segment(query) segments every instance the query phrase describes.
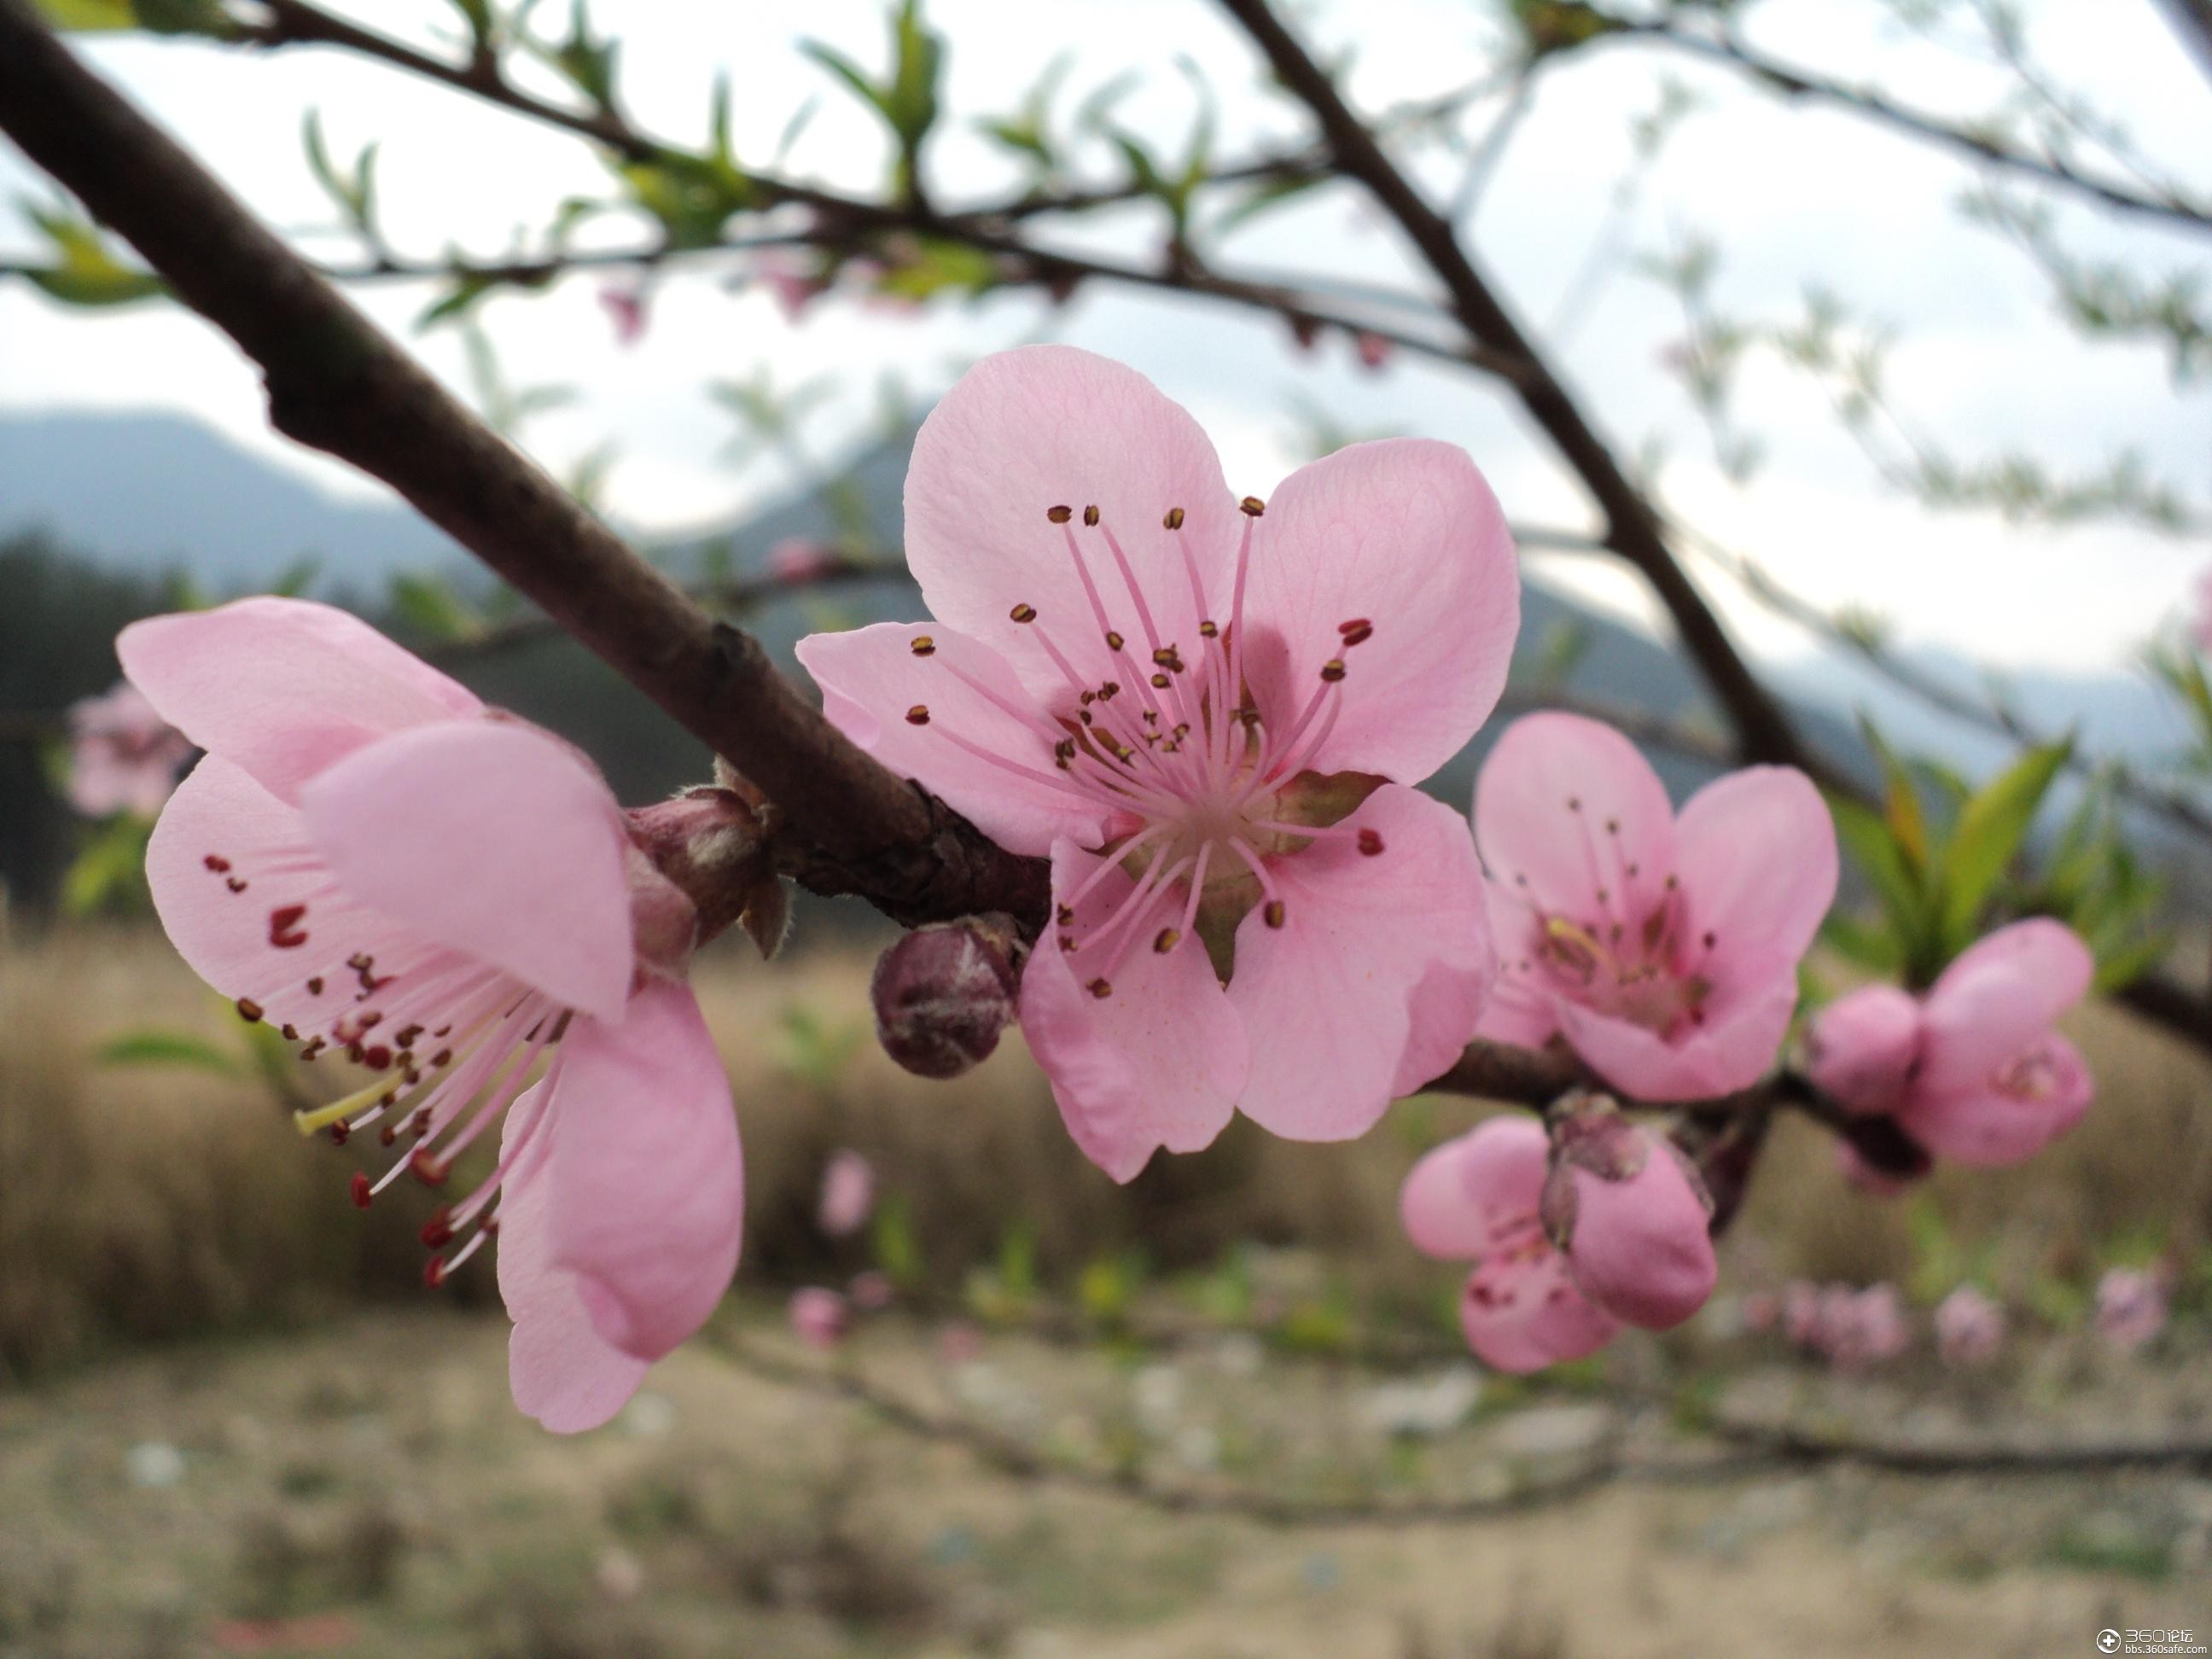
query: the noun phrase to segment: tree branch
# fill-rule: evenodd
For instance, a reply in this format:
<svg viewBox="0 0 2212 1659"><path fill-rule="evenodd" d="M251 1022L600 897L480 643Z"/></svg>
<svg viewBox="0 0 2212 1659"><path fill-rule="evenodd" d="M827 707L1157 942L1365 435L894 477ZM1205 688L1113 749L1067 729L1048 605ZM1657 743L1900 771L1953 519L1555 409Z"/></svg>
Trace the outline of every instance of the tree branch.
<svg viewBox="0 0 2212 1659"><path fill-rule="evenodd" d="M264 371L272 424L290 437L345 459L392 487L769 794L808 846L800 862L811 880L874 898L902 921L994 908L1041 920L1047 891L1041 862L1009 855L852 745L771 666L757 641L713 621L544 474L471 415L252 216L179 146L75 59L23 0L0 0L0 128L132 244L186 303L223 329Z"/></svg>

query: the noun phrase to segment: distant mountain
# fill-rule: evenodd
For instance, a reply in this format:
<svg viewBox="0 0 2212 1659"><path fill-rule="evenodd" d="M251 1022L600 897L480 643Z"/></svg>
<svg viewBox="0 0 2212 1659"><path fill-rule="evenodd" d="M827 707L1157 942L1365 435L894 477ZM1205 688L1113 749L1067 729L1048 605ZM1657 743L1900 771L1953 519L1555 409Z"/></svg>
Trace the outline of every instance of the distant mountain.
<svg viewBox="0 0 2212 1659"><path fill-rule="evenodd" d="M199 422L170 414L114 415L63 412L0 416L0 536L41 529L106 569L137 572L169 566L188 570L204 585L220 590L268 586L305 556L319 557L331 576L354 591L375 593L392 573L462 562L465 556L441 532L399 504L346 501L255 456Z"/></svg>

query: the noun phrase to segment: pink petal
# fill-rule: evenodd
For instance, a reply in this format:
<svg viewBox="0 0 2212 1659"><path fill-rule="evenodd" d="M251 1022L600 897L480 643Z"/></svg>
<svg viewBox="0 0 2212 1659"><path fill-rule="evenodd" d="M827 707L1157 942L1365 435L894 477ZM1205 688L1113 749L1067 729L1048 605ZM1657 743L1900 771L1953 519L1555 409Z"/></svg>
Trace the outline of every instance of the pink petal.
<svg viewBox="0 0 2212 1659"><path fill-rule="evenodd" d="M1522 1258L1499 1258L1476 1269L1469 1278L1461 1302L1462 1327L1470 1347L1484 1363L1507 1373L1523 1374L1587 1356L1605 1346L1619 1332L1613 1317L1588 1300L1570 1278L1564 1258L1547 1246L1540 1252Z"/></svg>
<svg viewBox="0 0 2212 1659"><path fill-rule="evenodd" d="M1271 928L1257 906L1239 924L1228 996L1250 1037L1251 1063L1239 1108L1272 1132L1292 1139L1338 1140L1363 1134L1385 1111L1406 1073L1418 1085L1445 1070L1473 1034L1494 975L1481 875L1462 819L1449 809L1405 785L1382 786L1339 827L1375 830L1383 849L1370 857L1348 836L1315 842L1301 852L1268 860L1284 905L1284 926Z"/></svg>
<svg viewBox="0 0 2212 1659"><path fill-rule="evenodd" d="M1463 1168L1472 1136L1462 1136L1431 1150L1416 1163L1401 1188L1400 1219L1411 1242L1425 1255L1445 1260L1471 1260L1483 1252L1489 1237L1487 1217L1469 1195Z"/></svg>
<svg viewBox="0 0 2212 1659"><path fill-rule="evenodd" d="M1493 1225L1517 1218L1536 1216L1550 1157L1550 1139L1540 1121L1524 1112L1510 1111L1486 1120L1463 1139L1467 1150L1459 1165L1464 1193Z"/></svg>
<svg viewBox="0 0 2212 1659"><path fill-rule="evenodd" d="M348 894L443 945L507 971L569 1006L606 1018L620 1017L635 965L626 861L628 842L618 808L603 781L565 744L523 724L483 720L437 724L400 732L372 744L313 779L300 797L308 832Z"/></svg>
<svg viewBox="0 0 2212 1659"><path fill-rule="evenodd" d="M594 1330L572 1274L553 1260L554 1221L550 1182L532 1178L505 1190L500 1201L497 1272L500 1291L514 1326L509 1346L510 1386L517 1407L554 1432L570 1433L598 1426L612 1418L635 1392L650 1364L610 1346ZM522 1096L510 1109L504 1128L503 1150L517 1146L545 1108L546 1085L542 1082Z"/></svg>
<svg viewBox="0 0 2212 1659"><path fill-rule="evenodd" d="M170 939L188 965L219 993L258 1003L271 1023L318 1030L351 1005L355 976L347 958L360 955L418 974L435 970L435 948L418 934L336 890L328 871L315 860L301 811L273 796L242 769L212 754L201 761L168 802L149 842L146 868L155 908Z"/></svg>
<svg viewBox="0 0 2212 1659"><path fill-rule="evenodd" d="M548 1107L555 1139L545 1179L553 1190L554 1260L572 1273L596 1331L611 1345L641 1359L658 1358L695 1333L719 1304L738 1263L744 1210L743 1159L726 1075L693 995L687 986L656 979L639 992L620 1025L580 1019L568 1035Z"/></svg>
<svg viewBox="0 0 2212 1659"><path fill-rule="evenodd" d="M1550 712L1525 716L1507 728L1484 763L1477 782L1474 820L1482 859L1492 879L1509 892L1524 896L1546 911L1588 927L1599 922L1607 902L1626 890L1656 896L1675 866L1674 818L1665 790L1650 766L1625 737L1609 726L1579 716ZM1501 933L1498 947L1510 957L1516 943Z"/></svg>
<svg viewBox="0 0 2212 1659"><path fill-rule="evenodd" d="M1105 814L1056 769L1054 745L1062 735L1002 655L950 629L933 624L884 623L848 632L811 635L799 642L796 654L824 691L824 713L838 729L899 775L917 779L994 839L1017 852L1042 856L1062 836L1094 845L1104 839ZM917 658L911 647L917 638L930 641L930 655ZM908 716L917 708L927 710L927 724L915 725Z"/></svg>
<svg viewBox="0 0 2212 1659"><path fill-rule="evenodd" d="M1687 1100L1727 1094L1758 1081L1773 1062L1785 1037L1799 993L1794 963L1771 961L1742 964L1733 983L1704 1005L1705 1023L1674 1042L1647 1028L1561 999L1557 1006L1562 1030L1577 1054L1610 1083L1632 1097L1650 1101Z"/></svg>
<svg viewBox="0 0 2212 1659"><path fill-rule="evenodd" d="M1100 999L1086 988L1107 946L1064 953L1048 933L1031 957L1022 986L1021 1020L1030 1049L1047 1073L1067 1129L1086 1156L1119 1182L1133 1180L1158 1146L1185 1152L1207 1146L1226 1125L1246 1075L1249 1057L1243 1029L1197 939L1162 956L1140 938L1112 974L1110 994ZM1094 932L1133 889L1133 879L1117 872L1075 906L1078 933ZM1097 867L1098 859L1064 841L1053 852L1054 899L1060 902ZM1148 935L1167 921L1139 921Z"/></svg>
<svg viewBox="0 0 2212 1659"><path fill-rule="evenodd" d="M1710 1235L1708 1210L1671 1151L1655 1141L1641 1170L1625 1180L1611 1181L1584 1169L1571 1170L1577 1205L1567 1258L1575 1282L1593 1302L1623 1322L1650 1329L1668 1329L1691 1317L1708 1300L1717 1281L1717 1267Z"/></svg>
<svg viewBox="0 0 2212 1659"><path fill-rule="evenodd" d="M1937 1091L1922 1083L1896 1114L1900 1126L1935 1155L1975 1166L2004 1166L2021 1162L2079 1123L2094 1097L2094 1079L2080 1052L2063 1037L2046 1033L2027 1050L2041 1086L2028 1094L1996 1088L1990 1081L1958 1091Z"/></svg>
<svg viewBox="0 0 2212 1659"><path fill-rule="evenodd" d="M2011 1060L2085 995L2094 975L2094 957L2073 930L2051 919L2035 918L2010 925L1985 937L1955 959L1938 979L1926 999L1922 1089L1939 1094L1979 1087L1995 1069Z"/></svg>
<svg viewBox="0 0 2212 1659"><path fill-rule="evenodd" d="M1815 787L1795 769L1761 765L1730 773L1704 787L1684 805L1675 825L1676 869L1687 904L1689 937L1715 936L1705 970L1711 979L1726 980L1735 965L1784 957L1794 963L1808 947L1834 897L1838 870L1833 823Z"/></svg>
<svg viewBox="0 0 2212 1659"><path fill-rule="evenodd" d="M296 800L303 784L325 768L378 737L428 722L470 718L483 709L474 695L356 618L332 607L305 600L256 597L208 611L148 618L123 629L116 650L126 673L165 718L200 746L246 769L281 799Z"/></svg>
<svg viewBox="0 0 2212 1659"><path fill-rule="evenodd" d="M1494 707L1505 681L1520 617L1517 557L1497 501L1465 451L1446 442L1407 439L1357 444L1298 470L1277 489L1255 533L1246 611L1248 674L1261 709L1295 712L1312 696L1323 664L1340 658L1347 667L1336 724L1308 766L1317 772L1352 769L1417 783L1460 751ZM1340 627L1354 621L1370 623L1372 635L1347 649Z"/></svg>
<svg viewBox="0 0 2212 1659"><path fill-rule="evenodd" d="M1813 1022L1807 1037L1808 1074L1816 1085L1844 1104L1862 1111L1887 1111L1900 1099L1921 1044L1921 1009L1917 1000L1893 985L1869 985L1844 995L1821 1011Z"/></svg>
<svg viewBox="0 0 2212 1659"><path fill-rule="evenodd" d="M1533 1048L1543 1046L1559 1030L1553 997L1533 953L1537 921L1528 904L1496 880L1486 882L1486 911L1498 957L1498 975L1477 1030L1478 1037Z"/></svg>
<svg viewBox="0 0 2212 1659"><path fill-rule="evenodd" d="M1036 697L1061 708L1070 693L1037 637L1044 630L1089 683L1128 678L1127 658L1110 654L1066 545L1072 532L1111 621L1133 651L1147 650L1134 606L1100 531L1111 530L1125 551L1163 637L1197 659L1199 613L1191 595L1183 548L1195 559L1215 620L1228 622L1230 576L1243 524L1212 446L1194 420L1133 369L1072 347L1042 343L987 356L954 385L922 424L915 441L903 499L907 555L933 617L1005 654ZM1017 603L1034 606L1038 617L1028 628L1008 620ZM1046 517L1054 507L1072 509L1065 529ZM1085 508L1100 507L1101 529L1085 527ZM1164 516L1181 507L1182 529L1165 529Z"/></svg>

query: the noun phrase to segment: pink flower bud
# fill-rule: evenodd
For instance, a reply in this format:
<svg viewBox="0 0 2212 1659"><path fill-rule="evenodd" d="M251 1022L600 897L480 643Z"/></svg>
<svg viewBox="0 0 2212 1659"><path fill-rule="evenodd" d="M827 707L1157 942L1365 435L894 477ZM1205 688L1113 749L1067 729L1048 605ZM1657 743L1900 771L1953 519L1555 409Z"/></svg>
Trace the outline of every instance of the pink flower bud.
<svg viewBox="0 0 2212 1659"><path fill-rule="evenodd" d="M832 1237L845 1237L858 1231L872 1211L876 1195L876 1180L872 1168L865 1156L846 1148L835 1153L825 1168L817 1210L817 1221L822 1231Z"/></svg>
<svg viewBox="0 0 2212 1659"><path fill-rule="evenodd" d="M640 915L639 953L651 960L676 942L679 930L684 953L718 935L760 899L763 886L781 895L778 879L768 866L760 823L750 806L737 793L717 786L690 788L671 799L624 813L631 841L638 854L686 902L682 913L670 906L665 915ZM659 939L648 928L649 922L671 933L669 939Z"/></svg>
<svg viewBox="0 0 2212 1659"><path fill-rule="evenodd" d="M790 537L776 542L768 552L768 566L770 575L778 582L798 585L817 580L844 562L842 555L834 545L803 537Z"/></svg>
<svg viewBox="0 0 2212 1659"><path fill-rule="evenodd" d="M1939 1356L1947 1365L1964 1369L1983 1365L1995 1358L2002 1346L2008 1325L2003 1307L1972 1285L1961 1285L1948 1295L1934 1312L1934 1325Z"/></svg>
<svg viewBox="0 0 2212 1659"><path fill-rule="evenodd" d="M2133 1352L2150 1343L2164 1328L2167 1316L2167 1291L2163 1279L2154 1271L2119 1267L2107 1270L2096 1286L2094 1324L2099 1336L2124 1352Z"/></svg>
<svg viewBox="0 0 2212 1659"><path fill-rule="evenodd" d="M916 928L882 953L871 983L878 1038L884 1050L902 1067L921 1076L943 1079L959 1076L988 1056L1018 1011L1019 941L1010 918L994 915Z"/></svg>
<svg viewBox="0 0 2212 1659"><path fill-rule="evenodd" d="M1812 1024L1807 1038L1807 1072L1816 1085L1847 1107L1860 1112L1884 1112L1896 1104L1915 1061L1921 1036L1921 1008L1914 998L1892 985L1871 985L1845 995L1821 1011Z"/></svg>
<svg viewBox="0 0 2212 1659"><path fill-rule="evenodd" d="M844 1297L835 1291L818 1286L807 1286L794 1291L788 1304L788 1316L793 1334L807 1346L824 1352L833 1348L846 1336L849 1323L849 1309Z"/></svg>
<svg viewBox="0 0 2212 1659"><path fill-rule="evenodd" d="M1654 1330L1682 1323L1706 1302L1717 1283L1717 1267L1709 1231L1710 1206L1691 1168L1667 1139L1631 1123L1605 1103L1573 1112L1553 1127L1554 1160L1545 1194L1547 1231L1563 1246L1575 1284L1597 1305L1624 1322Z"/></svg>

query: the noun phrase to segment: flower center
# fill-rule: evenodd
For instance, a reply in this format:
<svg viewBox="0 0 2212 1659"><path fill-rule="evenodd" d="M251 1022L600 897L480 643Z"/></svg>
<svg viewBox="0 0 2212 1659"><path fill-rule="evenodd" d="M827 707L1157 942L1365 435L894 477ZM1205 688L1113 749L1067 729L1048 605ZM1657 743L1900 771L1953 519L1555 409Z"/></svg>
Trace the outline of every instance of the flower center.
<svg viewBox="0 0 2212 1659"><path fill-rule="evenodd" d="M1109 829L1098 866L1057 906L1059 948L1079 957L1083 981L1096 997L1111 995L1113 971L1139 943L1164 956L1200 937L1224 979L1236 924L1256 902L1268 927L1284 927L1288 908L1271 864L1324 838L1355 837L1361 854L1380 854L1380 836L1337 823L1358 799L1306 770L1335 726L1346 675L1345 654L1374 634L1367 618L1346 619L1308 696L1273 708L1245 681L1244 595L1261 501L1248 496L1226 620L1218 620L1183 530L1183 509L1168 507L1162 526L1176 536L1198 623L1195 640L1166 639L1122 545L1097 506L1048 509L1082 586L1089 617L1046 619L1026 600L1011 606L1009 623L1031 634L1064 678L1068 700L1057 716L1018 705L948 662L946 671L1032 732L1037 748L1026 754L1004 755L933 722L926 703L908 708L905 718L989 763L1107 810ZM1062 641L1086 625L1103 641L1112 670L1096 683L1079 674ZM1096 570L1109 564L1127 594L1134 626L1110 611ZM1134 884L1104 915L1085 903L1119 870ZM916 657L934 657L934 641L921 634L909 645Z"/></svg>

